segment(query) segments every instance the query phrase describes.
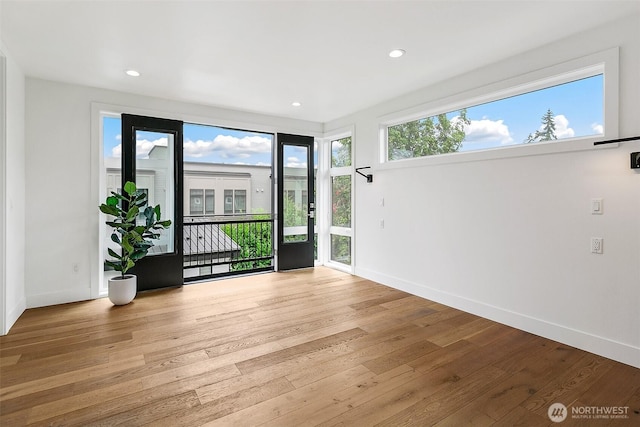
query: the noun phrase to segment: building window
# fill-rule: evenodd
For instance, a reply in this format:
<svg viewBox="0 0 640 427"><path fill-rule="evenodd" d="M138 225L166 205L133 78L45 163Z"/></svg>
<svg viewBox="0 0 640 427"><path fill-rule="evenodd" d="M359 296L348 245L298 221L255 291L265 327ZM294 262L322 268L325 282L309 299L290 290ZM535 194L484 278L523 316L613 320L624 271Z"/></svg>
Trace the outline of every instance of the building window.
<svg viewBox="0 0 640 427"><path fill-rule="evenodd" d="M204 191L200 189L190 189L190 215L204 215Z"/></svg>
<svg viewBox="0 0 640 427"><path fill-rule="evenodd" d="M242 214L246 213L246 190L235 190L234 193L234 213L237 214Z"/></svg>
<svg viewBox="0 0 640 427"><path fill-rule="evenodd" d="M517 85L465 100L460 96L442 102L449 106L441 111L435 103L424 109L425 113L414 112L403 114L404 119L384 121L381 127L381 161L387 162L452 153L467 152L520 145L546 144L571 139L605 136L605 107L613 102L615 94L605 92L605 63L599 62L595 65L573 69L563 67L562 73L555 69L520 77ZM539 77L548 73L548 77Z"/></svg>
<svg viewBox="0 0 640 427"><path fill-rule="evenodd" d="M215 190L211 189L207 189L206 191L205 189L205 215L213 215L215 212Z"/></svg>
<svg viewBox="0 0 640 427"><path fill-rule="evenodd" d="M233 190L224 190L224 215L233 214Z"/></svg>
<svg viewBox="0 0 640 427"><path fill-rule="evenodd" d="M215 197L215 190L211 189L190 189L190 207L189 214L193 216L200 215L214 215Z"/></svg>
<svg viewBox="0 0 640 427"><path fill-rule="evenodd" d="M245 214L247 211L246 194L246 190L224 190L224 214Z"/></svg>

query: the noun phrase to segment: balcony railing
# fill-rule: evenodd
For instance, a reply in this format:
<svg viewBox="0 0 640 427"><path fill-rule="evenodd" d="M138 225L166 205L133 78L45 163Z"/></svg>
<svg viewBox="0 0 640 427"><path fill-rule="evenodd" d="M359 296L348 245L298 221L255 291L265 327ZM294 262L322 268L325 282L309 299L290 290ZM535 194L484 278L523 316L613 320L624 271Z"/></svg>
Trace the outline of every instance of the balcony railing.
<svg viewBox="0 0 640 427"><path fill-rule="evenodd" d="M185 217L183 228L184 240L183 244L184 274L185 281L191 281L252 272L267 271L273 270L273 218L267 214L253 215L202 217Z"/></svg>

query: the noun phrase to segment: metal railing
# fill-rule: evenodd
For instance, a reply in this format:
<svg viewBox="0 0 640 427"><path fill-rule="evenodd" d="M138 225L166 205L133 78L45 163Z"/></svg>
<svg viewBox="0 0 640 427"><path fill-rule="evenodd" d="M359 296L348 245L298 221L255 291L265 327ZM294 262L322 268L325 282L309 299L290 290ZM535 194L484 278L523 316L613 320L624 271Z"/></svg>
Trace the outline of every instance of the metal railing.
<svg viewBox="0 0 640 427"><path fill-rule="evenodd" d="M265 214L254 215L199 217L185 217L183 227L183 264L185 281L192 281L238 274L273 270L273 227L274 221L271 215Z"/></svg>

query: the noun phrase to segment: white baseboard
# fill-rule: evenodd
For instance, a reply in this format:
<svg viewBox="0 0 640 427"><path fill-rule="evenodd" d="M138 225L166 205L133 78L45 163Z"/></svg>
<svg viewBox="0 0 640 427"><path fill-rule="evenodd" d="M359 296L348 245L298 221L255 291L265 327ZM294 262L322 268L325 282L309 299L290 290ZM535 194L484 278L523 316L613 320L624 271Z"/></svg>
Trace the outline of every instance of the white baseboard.
<svg viewBox="0 0 640 427"><path fill-rule="evenodd" d="M26 309L26 299L22 298L15 307L12 308L7 314L5 325L5 329L2 333L2 335L6 335L10 330L11 328Z"/></svg>
<svg viewBox="0 0 640 427"><path fill-rule="evenodd" d="M91 291L88 287L84 289L66 290L55 292L31 295L28 296L27 303L27 308L34 308L47 306L88 300L93 299L91 295Z"/></svg>
<svg viewBox="0 0 640 427"><path fill-rule="evenodd" d="M540 336L614 360L636 367L640 368L640 348L599 336L536 318L439 290L420 284L412 283L396 277L390 276L368 269L356 268L355 275L377 282L390 287L473 314Z"/></svg>

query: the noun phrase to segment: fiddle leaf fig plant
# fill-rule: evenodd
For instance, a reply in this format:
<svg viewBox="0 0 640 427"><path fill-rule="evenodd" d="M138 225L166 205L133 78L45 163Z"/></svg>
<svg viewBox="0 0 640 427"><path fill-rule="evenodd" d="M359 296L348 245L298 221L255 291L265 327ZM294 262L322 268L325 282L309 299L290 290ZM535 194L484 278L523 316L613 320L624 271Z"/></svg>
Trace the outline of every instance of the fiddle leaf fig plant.
<svg viewBox="0 0 640 427"><path fill-rule="evenodd" d="M154 246L152 239L160 238L160 230L168 228L171 224L171 220L161 220L161 212L160 205L148 206L148 197L146 192L137 188L135 183L129 181L124 186L124 195L113 192L107 198L105 202L99 206L100 211L112 217L107 220L106 224L113 228L111 240L120 246L121 250L120 254L109 247L108 254L115 259L105 261L106 265L121 273L123 279L128 270L135 266L136 262L146 256L150 248Z"/></svg>

